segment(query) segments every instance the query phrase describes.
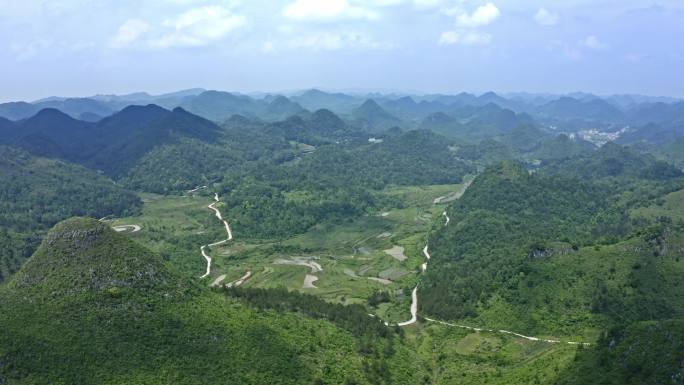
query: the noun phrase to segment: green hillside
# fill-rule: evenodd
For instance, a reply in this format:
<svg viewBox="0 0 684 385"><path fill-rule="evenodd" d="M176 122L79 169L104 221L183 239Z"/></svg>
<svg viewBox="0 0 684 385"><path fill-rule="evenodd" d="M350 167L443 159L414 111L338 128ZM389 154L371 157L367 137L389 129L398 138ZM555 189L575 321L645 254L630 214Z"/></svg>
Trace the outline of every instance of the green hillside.
<svg viewBox="0 0 684 385"><path fill-rule="evenodd" d="M463 197L449 208L449 215L455 223L434 233L430 242L435 258L425 281L423 307L426 312L448 319L469 319L497 327L512 325L524 332L574 334L617 321L672 317L684 311L684 305L678 299L674 275L681 267L678 257L681 252L676 246L656 264L649 259L659 255L663 242L677 242L682 231L679 224L659 224L654 221L633 221L626 212L683 185L681 179L649 185L647 180L589 182L552 173L531 174L515 164L502 164L490 168L477 178ZM655 161L651 160L643 169L650 169Z"/></svg>
<svg viewBox="0 0 684 385"><path fill-rule="evenodd" d="M75 215L85 215L99 218L110 215L123 216L137 214L143 204L136 195L116 185L109 179L83 167L60 161L36 157L22 150L0 146L0 282L18 269L21 264L35 249L45 231L59 221Z"/></svg>
<svg viewBox="0 0 684 385"><path fill-rule="evenodd" d="M39 249L5 287L0 287L0 382L16 384L123 384L136 383L155 384L182 383L186 384L223 383L259 384L346 383L384 383L389 374L382 359L395 353L373 353L394 338L389 334L362 341L361 334L344 331L328 321L309 319L301 313L274 313L268 310L256 311L219 293L212 293L189 282L165 266L160 257L93 219L75 218L60 223L49 232ZM409 378L395 383L415 383ZM368 319L364 323L381 322Z"/></svg>

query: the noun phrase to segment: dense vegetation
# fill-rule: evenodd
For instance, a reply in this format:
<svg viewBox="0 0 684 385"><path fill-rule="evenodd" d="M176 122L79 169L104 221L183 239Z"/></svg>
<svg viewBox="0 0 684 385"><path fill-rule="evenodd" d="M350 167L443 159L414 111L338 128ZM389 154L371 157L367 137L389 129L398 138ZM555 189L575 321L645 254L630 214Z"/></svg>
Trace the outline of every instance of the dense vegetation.
<svg viewBox="0 0 684 385"><path fill-rule="evenodd" d="M584 267L580 262L586 258L601 258L605 264L610 256L607 250L602 253L594 250L629 239L622 247L650 248L647 237L634 234L645 234L646 223L632 220L628 213L631 208L642 206L658 197L682 187L681 172L664 166L650 158L638 156L630 152L621 152L609 146L579 162L574 161L532 174L514 163L504 163L490 168L478 177L463 197L449 208L449 215L457 222L452 226L438 230L429 241L436 257L425 282L425 293L422 305L427 312L446 318L485 318L504 311L508 314L508 322L530 332L577 332L592 324L594 317L587 318L588 325L571 318L588 310L600 313L605 310L590 285L599 285L595 290L602 291L602 273L590 259ZM583 268L577 278L568 280L566 290L586 285L581 291L586 298L576 298L560 307L555 307L564 295L545 285L558 279L549 269L558 268L564 261L557 261L561 256ZM642 299L644 304L659 302L656 297L673 288L664 287ZM620 170L609 178L601 179L605 163ZM638 263L639 253L632 257L610 263L614 272L617 264ZM578 178L588 172L595 173L593 181ZM676 225L658 231L676 231ZM566 276L573 270L562 270ZM616 152L623 157L612 157Z"/></svg>
<svg viewBox="0 0 684 385"><path fill-rule="evenodd" d="M140 210L142 203L136 195L119 187L105 177L83 167L59 161L35 157L24 151L0 145L0 282L18 269L21 264L35 249L43 233L60 220L76 215L100 218L111 215L122 216L135 214Z"/></svg>
<svg viewBox="0 0 684 385"><path fill-rule="evenodd" d="M227 175L221 185L230 218L236 225L236 230L241 236L256 237L281 237L298 233L324 220L339 220L363 214L395 203L376 192L388 185L435 184L459 183L465 175L475 169L456 159L442 138L427 131L411 131L395 137L388 137L381 143L357 145L332 144L320 147L314 152L287 163L260 162Z"/></svg>
<svg viewBox="0 0 684 385"><path fill-rule="evenodd" d="M223 289L225 293L259 309L270 309L279 312L297 312L315 319L324 319L351 333L359 340L359 353L373 361L364 367L367 376L373 384L393 383L391 372L386 361L395 354L395 332L403 337L402 330L397 327L390 329L378 318L369 319L368 310L362 305L346 305L330 303L311 295L290 292L286 289L246 289L235 287Z"/></svg>
<svg viewBox="0 0 684 385"><path fill-rule="evenodd" d="M75 218L59 224L47 235L38 251L0 292L0 382L8 383L54 384L59 383L102 384L144 383L153 384L177 383L198 384L207 382L253 384L273 383L286 384L317 383L386 383L385 378L392 378L380 359L391 354L392 344L388 332L378 327L355 328L365 339L359 339L326 321L317 321L289 312L293 307L287 308L285 313L256 312L231 300L188 282L166 267L158 256L95 220ZM314 310L305 303L316 303L299 299L297 309ZM370 337L384 332L387 338L375 339ZM394 383L411 383L411 379L400 379ZM347 327L354 327L349 321L343 321ZM323 313L331 314L329 306Z"/></svg>
<svg viewBox="0 0 684 385"><path fill-rule="evenodd" d="M270 95L259 98L214 91L190 90L157 97L143 94L0 104L0 136L0 384L238 383L393 384L440 383L679 384L683 382L684 250L683 104L664 99L630 96L599 98L588 94L569 97L482 94L399 96L335 94L312 90L289 97ZM209 290L175 271L195 272L204 267L196 246L220 240L225 234L202 198L186 198L187 190L204 185L195 195L221 194L220 210L230 221L238 241L216 253L213 274L236 274L254 260L328 252L317 243L334 243L356 269L325 269L315 296L284 289L254 289L255 276L244 287ZM534 342L495 332L475 332L424 321L405 329L386 327L381 319L395 320L408 311L409 290L418 282L421 315L477 326L593 343L589 346ZM63 219L76 215L97 218L109 215L139 219L145 230L131 236L164 253L163 258L93 219L72 219L46 230ZM404 246L408 260L391 262L407 277L387 284L369 280L363 269L385 271L380 259L386 243ZM441 204L430 205L436 195L455 200L451 185L481 171L462 198L448 205L449 226L444 226ZM417 275L425 228L434 220L428 240L432 257L427 274ZM301 288L301 271L279 272L267 267L268 288L291 278ZM414 189L428 203L416 208L398 192ZM356 230L376 221L378 234ZM354 294L350 306L323 300L348 302L350 289ZM328 277L346 284L331 289ZM153 200L164 202L150 211Z"/></svg>

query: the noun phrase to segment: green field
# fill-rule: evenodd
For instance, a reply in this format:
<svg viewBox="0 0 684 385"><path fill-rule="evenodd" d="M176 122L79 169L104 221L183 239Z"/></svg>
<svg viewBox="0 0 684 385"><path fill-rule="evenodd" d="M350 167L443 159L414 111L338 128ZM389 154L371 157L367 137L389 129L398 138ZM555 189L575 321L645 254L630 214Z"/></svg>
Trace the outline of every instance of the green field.
<svg viewBox="0 0 684 385"><path fill-rule="evenodd" d="M458 197L464 191L464 185L436 185L421 187L388 187L383 193L401 202L399 207L352 219L342 223L323 223L315 226L303 234L286 239L256 242L237 239L224 245L211 248L212 272L205 280L208 286L222 276L221 284L233 282L251 271L251 276L242 286L264 288L283 287L319 296L329 301L344 303L366 303L369 296L378 291L386 291L392 300L388 303L382 303L373 311L388 321L400 321L409 318L410 290L415 286L423 259L422 251L429 228L443 224L442 214L447 204L434 204L435 199L443 196ZM212 201L209 191L200 191L188 196L165 196L150 194L141 194L144 204L142 216L111 219L111 225L140 225L143 230L129 235L146 246L159 252L181 272L198 278L205 272L205 261L200 252L200 246L225 239L225 233L221 224L207 207ZM305 275L313 273L310 267L284 263L287 261L311 261L320 265L323 270L313 274L318 278L314 288L304 288ZM396 246L403 247L406 259L402 261L384 251ZM223 212L227 211L221 202L217 207Z"/></svg>

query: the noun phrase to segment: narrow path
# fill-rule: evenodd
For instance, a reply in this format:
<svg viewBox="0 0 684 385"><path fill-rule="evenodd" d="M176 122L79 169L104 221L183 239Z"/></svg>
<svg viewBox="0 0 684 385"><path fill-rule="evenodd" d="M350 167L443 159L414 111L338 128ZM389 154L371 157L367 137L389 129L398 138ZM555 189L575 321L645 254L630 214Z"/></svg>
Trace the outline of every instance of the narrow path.
<svg viewBox="0 0 684 385"><path fill-rule="evenodd" d="M417 319L418 301L417 293L418 287L417 285L413 290L412 293L412 301L410 309L411 314L411 318L409 320L402 322L398 322L398 326L402 327L410 325L416 323Z"/></svg>
<svg viewBox="0 0 684 385"><path fill-rule="evenodd" d="M412 292L412 300L410 308L411 316L409 320L403 322L399 322L397 325L401 327L407 326L413 324L417 322L418 300L417 292L418 290L418 285L415 286ZM428 263L431 257L428 250L428 244L423 248L423 253L426 258L428 262L422 263L421 268L422 272L426 272Z"/></svg>
<svg viewBox="0 0 684 385"><path fill-rule="evenodd" d="M518 333L502 329L497 330L493 329L480 328L454 324L434 319L428 317L424 317L425 320L447 326L456 327L476 331L483 331L495 333L507 334L532 341L537 341L551 343L560 343L562 341L528 336ZM412 300L410 308L411 317L409 320L397 323L398 326L403 327L417 323L418 309L418 285L412 290ZM421 265L421 272L425 272L427 270L428 264L431 258L427 243L422 251L427 261ZM564 342L571 345L580 345L589 346L589 343L570 341ZM442 214L446 220L445 226L448 226L450 219L446 210ZM386 326L389 323L385 322Z"/></svg>
<svg viewBox="0 0 684 385"><path fill-rule="evenodd" d="M198 186L195 188L191 190L188 190L188 193L192 193L198 191L202 189L207 188L206 184L205 186Z"/></svg>
<svg viewBox="0 0 684 385"><path fill-rule="evenodd" d="M139 231L143 228L139 225L119 225L117 226L113 226L112 228L117 232L122 232L127 231L130 233L134 233Z"/></svg>
<svg viewBox="0 0 684 385"><path fill-rule="evenodd" d="M252 271L247 271L243 276L236 280L228 283L224 286L231 288L230 287L236 286L235 287L239 286L243 283L248 279L249 279L252 273L250 272Z"/></svg>
<svg viewBox="0 0 684 385"><path fill-rule="evenodd" d="M211 271L212 257L206 252L206 248L220 245L228 242L233 239L232 232L230 227L228 223L222 216L220 211L214 206L220 201L219 198L218 193L215 193L214 198L214 202L207 206L210 209L214 211L217 218L224 224L227 234L227 239L206 245L201 246L201 253L207 262L206 273L200 277L201 279L205 278L210 275Z"/></svg>

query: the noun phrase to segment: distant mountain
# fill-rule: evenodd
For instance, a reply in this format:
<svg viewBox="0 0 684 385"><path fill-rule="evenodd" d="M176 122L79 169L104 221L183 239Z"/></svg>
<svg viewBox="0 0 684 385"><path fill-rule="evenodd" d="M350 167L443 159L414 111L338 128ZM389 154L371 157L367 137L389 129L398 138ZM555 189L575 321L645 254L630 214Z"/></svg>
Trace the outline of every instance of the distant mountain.
<svg viewBox="0 0 684 385"><path fill-rule="evenodd" d="M477 96L469 93L460 93L456 95L444 95L440 94L434 95L428 95L424 97L425 100L437 102L447 106L464 106L475 105L479 104Z"/></svg>
<svg viewBox="0 0 684 385"><path fill-rule="evenodd" d="M299 95L292 96L291 99L310 111L313 111L321 109L327 109L339 114L344 114L349 113L363 102L363 100L343 93L329 93L315 89L311 89Z"/></svg>
<svg viewBox="0 0 684 385"><path fill-rule="evenodd" d="M89 98L96 100L107 102L120 102L124 101L137 103L145 101L148 102L153 102L162 99L181 99L187 97L199 95L207 90L200 88L193 88L164 94L152 95L146 92L139 92L123 95L95 95Z"/></svg>
<svg viewBox="0 0 684 385"><path fill-rule="evenodd" d="M15 122L5 118L0 117L0 144L4 143L12 137L16 131L16 127Z"/></svg>
<svg viewBox="0 0 684 385"><path fill-rule="evenodd" d="M661 103L654 103L638 105L628 111L627 114L632 124L637 125L643 125L651 123L678 123L684 127L684 102L681 102L669 104L660 102Z"/></svg>
<svg viewBox="0 0 684 385"><path fill-rule="evenodd" d="M283 96L277 96L273 98L269 98L257 100L248 96L216 91L206 91L196 96L186 99L181 105L184 109L195 114L216 122L222 122L234 115L241 115L252 118L262 119L268 121L273 121L282 120L294 115L308 114L308 112L298 104Z"/></svg>
<svg viewBox="0 0 684 385"><path fill-rule="evenodd" d="M387 112L372 99L368 99L360 106L354 110L352 112L350 116L353 122L364 130L373 131L383 131L392 127L401 125L401 120Z"/></svg>
<svg viewBox="0 0 684 385"><path fill-rule="evenodd" d="M0 103L0 117L15 121L18 120L25 119L36 114L41 108L29 103L25 102L11 102L7 103Z"/></svg>
<svg viewBox="0 0 684 385"><path fill-rule="evenodd" d="M544 160L569 158L589 154L596 150L596 146L592 143L577 137L570 137L564 134L561 134L554 137L543 140L531 156L536 159Z"/></svg>
<svg viewBox="0 0 684 385"><path fill-rule="evenodd" d="M640 142L643 142L651 144L662 144L675 141L681 138L684 138L684 121L677 123L665 122L658 124L651 123L640 127L630 128L617 139L616 142L622 144L636 144Z"/></svg>
<svg viewBox="0 0 684 385"><path fill-rule="evenodd" d="M544 140L550 137L550 135L542 131L534 125L528 124L520 124L511 130L511 132L505 135L501 136L500 140L510 146L514 150L520 153L528 153L538 149Z"/></svg>
<svg viewBox="0 0 684 385"><path fill-rule="evenodd" d="M664 181L677 178L683 175L682 171L668 163L656 160L653 156L639 153L632 149L610 142L593 152L579 157L565 159L548 163L545 167L545 172L551 174L572 175L585 180L593 180L601 178L609 178L622 177Z"/></svg>
<svg viewBox="0 0 684 385"><path fill-rule="evenodd" d="M277 96L272 100L263 108L263 112L257 112L260 118L267 120L279 120L296 115L306 115L310 113L297 103L283 96Z"/></svg>
<svg viewBox="0 0 684 385"><path fill-rule="evenodd" d="M506 109L510 109L516 111L520 109L523 109L519 103L513 100L510 100L499 95L493 92L487 92L477 97L477 105L481 105L494 104L502 108Z"/></svg>
<svg viewBox="0 0 684 385"><path fill-rule="evenodd" d="M83 161L94 149L90 146L96 135L92 124L78 120L56 109L48 108L40 111L35 115L16 124L16 130L4 141L21 147L36 155L61 158L77 162Z"/></svg>
<svg viewBox="0 0 684 385"><path fill-rule="evenodd" d="M574 119L590 121L609 122L621 122L625 120L625 114L614 106L607 102L601 99L580 100L569 97L563 97L559 99L538 107L537 113L547 118L556 119Z"/></svg>
<svg viewBox="0 0 684 385"><path fill-rule="evenodd" d="M97 100L86 98L58 98L52 97L35 103L17 102L6 103L0 104L0 117L4 117L11 120L17 120L26 119L34 115L40 110L48 108L57 109L69 115L74 118L79 119L85 114L87 118L91 113L100 117L111 115L117 109Z"/></svg>
<svg viewBox="0 0 684 385"><path fill-rule="evenodd" d="M674 103L681 102L681 99L674 98L668 97L654 97L650 96L638 95L627 94L625 95L614 95L603 98L608 102L624 110L630 109L641 104L665 103L669 104Z"/></svg>
<svg viewBox="0 0 684 385"><path fill-rule="evenodd" d="M348 124L331 111L325 109L321 109L309 115L299 116L292 116L287 119L267 124L262 130L268 135L272 137L280 137L294 141L312 145L317 145L329 143L343 139L346 140L353 138L360 139L361 132L355 127Z"/></svg>
<svg viewBox="0 0 684 385"><path fill-rule="evenodd" d="M206 91L183 103L181 106L188 111L195 114L216 122L225 120L236 114L240 114L248 116L254 116L254 113L257 108L253 99L249 97L234 94L226 92L212 91Z"/></svg>
<svg viewBox="0 0 684 385"><path fill-rule="evenodd" d="M111 115L113 113L118 110L118 109L96 100L87 98L70 98L62 100L48 101L38 103L34 103L34 105L41 109L50 108L57 109L75 118L79 118L81 115L86 113L95 114L102 117Z"/></svg>
<svg viewBox="0 0 684 385"><path fill-rule="evenodd" d="M418 103L411 96L406 96L398 99L381 99L379 102L380 106L391 114L404 120L411 121L418 123L431 114L447 110L447 106L439 102L422 100Z"/></svg>
<svg viewBox="0 0 684 385"><path fill-rule="evenodd" d="M455 131L461 128L459 120L443 112L437 112L432 114L431 114L424 118L420 125L420 129L428 129L441 134L447 135L451 132Z"/></svg>
<svg viewBox="0 0 684 385"><path fill-rule="evenodd" d="M8 129L0 130L0 142L23 148L37 155L64 159L85 165L96 170L100 170L113 177L121 177L147 153L156 147L175 142L180 138L190 138L206 142L215 141L221 129L213 123L179 108L170 111L154 105L147 106L131 106L109 117L94 123L77 120L55 109L44 109L31 118L18 122Z"/></svg>

